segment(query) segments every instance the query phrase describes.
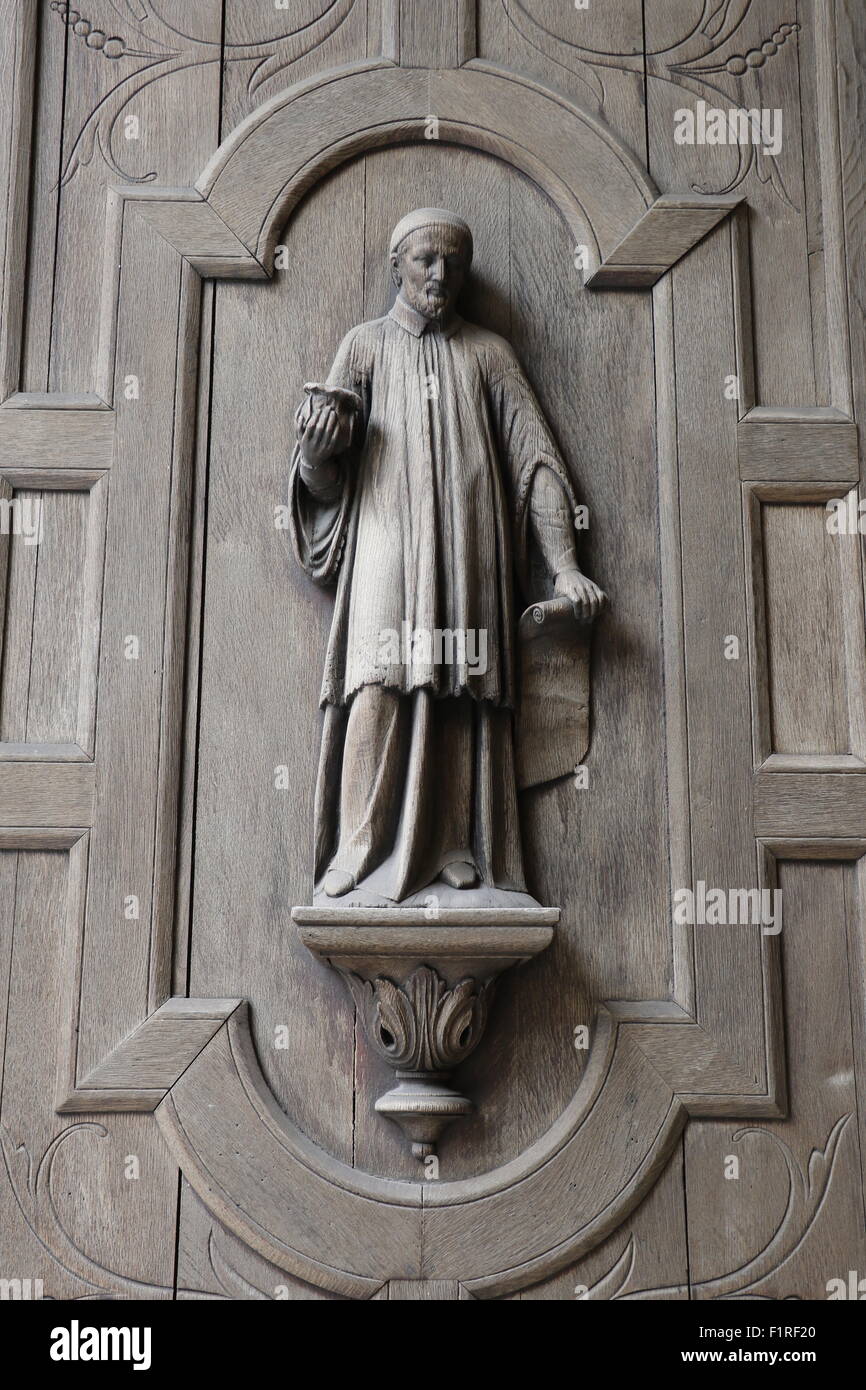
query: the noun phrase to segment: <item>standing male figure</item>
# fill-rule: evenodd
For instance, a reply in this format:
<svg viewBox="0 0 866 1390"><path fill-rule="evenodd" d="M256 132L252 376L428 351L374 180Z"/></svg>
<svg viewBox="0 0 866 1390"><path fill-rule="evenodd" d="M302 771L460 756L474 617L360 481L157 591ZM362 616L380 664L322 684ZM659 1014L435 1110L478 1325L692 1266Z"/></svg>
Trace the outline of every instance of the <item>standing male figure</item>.
<svg viewBox="0 0 866 1390"><path fill-rule="evenodd" d="M297 560L314 582L338 585L321 694L325 717L316 798L316 885L334 899L359 891L362 902L399 903L438 880L453 889L525 892L515 775L515 587L526 588L530 547L534 541L559 593L573 603L576 615L590 620L601 609L605 595L578 567L575 542L576 499L567 471L513 350L503 338L459 318L455 305L472 259L472 234L464 219L445 209L418 209L397 223L390 242L390 267L398 295L389 315L350 330L340 347L327 382L299 408L291 478L292 538ZM411 633L410 647L393 635Z"/></svg>

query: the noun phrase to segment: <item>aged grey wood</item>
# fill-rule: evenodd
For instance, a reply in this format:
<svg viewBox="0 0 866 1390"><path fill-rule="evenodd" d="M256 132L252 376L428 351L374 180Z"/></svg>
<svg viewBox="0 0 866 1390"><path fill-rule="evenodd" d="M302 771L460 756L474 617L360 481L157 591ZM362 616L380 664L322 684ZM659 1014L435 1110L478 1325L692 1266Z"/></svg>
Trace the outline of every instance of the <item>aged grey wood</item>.
<svg viewBox="0 0 866 1390"><path fill-rule="evenodd" d="M363 271L353 250L364 216L364 171L352 166L299 209L289 229L279 234L287 249L287 266L260 287L218 284L207 517L204 625L201 640L201 704L196 812L196 839L189 986L201 998L222 993L222 980L233 980L238 993L256 1000L251 1022L259 1055L277 1100L309 1137L349 1163L353 1155L354 1023L340 979L309 956L291 928L290 908L310 898L313 848L311 830L319 722L317 704L328 615L326 596L313 591L292 563L285 525L275 526L275 509L285 505L294 408L312 361L324 363L351 323L363 316ZM277 768L291 767L291 786L276 787ZM239 429L234 390L246 401ZM292 322L303 323L303 333L286 332ZM327 282L334 291L326 302L320 287ZM261 294L251 314L249 292ZM250 949L255 922L259 945Z"/></svg>
<svg viewBox="0 0 866 1390"><path fill-rule="evenodd" d="M52 408L37 409L18 406L18 397L12 396L0 411L0 467L5 475L10 470L43 469L107 470L112 462L115 418L112 412L104 409Z"/></svg>
<svg viewBox="0 0 866 1390"><path fill-rule="evenodd" d="M844 414L834 407L796 408L780 409L762 406L753 408L740 422L737 435L740 476L745 479L774 481L825 480L835 482L840 488L855 483L859 476L856 428Z"/></svg>
<svg viewBox="0 0 866 1390"><path fill-rule="evenodd" d="M0 837L3 904L0 1005L7 1013L2 1118L33 1160L53 1169L56 1205L29 1199L12 1161L0 1240L3 1262L37 1261L50 1295L172 1296L178 1171L147 1115L110 1114L106 1134L52 1114L55 1054L31 1042L74 1014L80 983L107 1025L90 1050L97 1070L161 1001L173 934L179 942L174 990L184 993L191 902L193 992L251 996L264 1074L287 1113L329 1149L370 1173L401 1174L401 1159L362 1119L382 1082L324 969L292 947L286 909L303 888L311 770L305 750L327 609L293 583L272 509L280 503L291 410L310 353L325 362L344 328L387 307L373 252L391 215L464 189L485 247L479 303L519 351L564 448L578 439L592 520L587 548L617 602L593 676L602 694L585 790L565 784L527 799L528 836L567 846L540 891L566 908L558 943L502 992L489 1061L469 1059L487 1118L450 1147L439 1195L456 1175L483 1190L482 1170L519 1155L568 1105L583 1068L571 1031L614 993L622 1044L662 1074L697 1119L627 1195L650 1195L605 1241L589 1226L555 1271L546 1256L518 1277L542 1280L509 1297L670 1297L695 1296L825 1296L827 1278L862 1264L862 1187L852 1118L863 1050L863 610L859 539L819 535L823 503L857 483L855 427L864 403L863 208L864 14L852 0L819 0L781 27L776 0L718 10L703 26L680 0L577 10L556 0L479 0L477 66L442 76L378 67L314 94L290 141L278 139L239 202L264 227L292 153L337 140L290 188L268 231L291 252L274 283L217 287L212 481L207 542L192 550L192 607L205 604L202 764L195 801L195 699L189 699L178 749L178 649L190 652L184 690L198 691L197 649L184 631L186 539L171 510L188 506L189 372L198 349L195 270L169 305L179 249L197 258L175 195L147 265L138 239L149 185L114 200L105 239L106 186L123 182L100 151L58 185L84 121L122 100L114 85L142 60L111 61L33 0L20 4L0 37L4 125L4 400L0 421L19 457L4 456L4 489L60 489L45 505L71 522L61 551L30 556L9 537L0 781L13 795ZM306 22L238 0L177 6L161 5L180 63L169 79L143 68L126 88L145 131L137 145L116 128L110 156L165 187L189 185L225 134L292 84L351 64L381 62L384 5L310 0ZM101 569L96 512L86 511L110 465L114 519L136 512L135 541L109 549L108 622L122 606L126 576L168 567L168 584L147 584L146 604L170 613L143 716L106 683L97 693L162 760L130 765L137 799L112 782L119 743L72 730L70 639L80 608L82 545L92 574ZM621 242L652 200L574 156L598 116L665 189L746 197L748 203L645 295L581 295L574 245ZM148 933L118 915L82 963L77 953L91 816L83 801L50 799L56 769L93 775L81 752L96 753L97 805L137 840L156 818L158 928L147 969ZM710 942L670 923L669 890L695 872L731 884L753 881L752 794L762 873L782 888L791 1114L781 1118L779 943L752 941L735 969L725 934ZM244 1247L186 1190L176 1259L181 1297L322 1297L323 1293ZM470 1200L447 1231L433 1225L437 1269L388 1270L397 1297L447 1286L465 1300L518 1286L504 1265L470 1294L464 1284L506 1240ZM784 109L785 139L778 161L673 141L673 111L698 99ZM404 59L450 61L469 49L435 7L399 0ZM232 215L215 222L195 195L200 273L224 275L256 267ZM139 436L113 370L138 335L163 366L161 404L144 394ZM198 808L194 894L182 887L171 921L172 796L184 758L181 877L188 876ZM430 113L441 117L440 141L371 152L365 121L380 119L382 138L421 140ZM614 1113L572 1179L587 1196L617 1126ZM536 1235L505 1192L498 1207L520 1260ZM814 1207L796 1205L777 1231L791 1176L804 1189L811 1152ZM268 1241L241 1213L250 1191L215 1199L236 1228ZM26 709L32 635L38 677L32 739L16 713ZM209 411L206 391L198 401L201 517ZM126 298L148 307L147 327L115 327ZM114 402L124 447L109 450L100 402ZM717 999L731 1014L735 1044L705 1022ZM292 766L292 789L274 821L276 765ZM502 87L514 121L496 135L490 95ZM124 44L145 48L148 30L126 9ZM517 176L502 171L524 133L534 143ZM458 148L476 122L493 160ZM762 1131L737 1140L726 1102ZM566 264L575 286L567 318L556 307ZM726 634L740 635L740 663L717 660ZM197 1156L179 1144L207 1200L213 1198ZM539 1243L567 1239L560 1206ZM738 1183L720 1176L729 1153L742 1159ZM156 506L156 460L173 481ZM140 1157L141 1180L124 1179L125 1155ZM364 160L315 181L357 148ZM210 363L212 319L206 314L200 353ZM290 1049L273 1048L275 1025L287 1023ZM99 458L64 457L69 437ZM188 345L174 371L178 316ZM99 958L122 961L102 987ZM728 374L739 377L739 400L722 396ZM36 158L29 190L26 151L32 129ZM191 1089L183 1100L208 1138ZM147 480L128 490L127 463ZM175 447L165 425L182 420Z"/></svg>
<svg viewBox="0 0 866 1390"><path fill-rule="evenodd" d="M740 197L703 198L699 195L662 194L647 210L635 226L588 277L585 284L590 287L651 287L674 264L685 255L724 218L737 208L742 201Z"/></svg>
<svg viewBox="0 0 866 1390"><path fill-rule="evenodd" d="M412 1156L423 1160L433 1156L445 1125L472 1112L472 1102L457 1091L450 1075L479 1045L484 1033L501 971L527 960L549 947L560 912L540 909L442 908L431 922L429 909L419 911L407 906L383 909L326 907L292 909L301 939L313 954L341 972L370 1044L395 1072L398 1083L376 1101L376 1112L395 1121L411 1141ZM476 897L469 888L457 896Z"/></svg>
<svg viewBox="0 0 866 1390"><path fill-rule="evenodd" d="M836 772L818 771L806 773L782 772L759 772L755 777L755 798L754 819L755 833L763 837L784 836L858 836L862 834L866 812L866 779L861 775L862 769L854 768L848 771Z"/></svg>
<svg viewBox="0 0 866 1390"><path fill-rule="evenodd" d="M60 189L52 336L51 390L74 391L93 388L94 335L101 308L105 188L141 178L159 185L190 184L218 140L222 6L219 0L185 0L181 8L165 8L165 24L151 17L140 25L132 11L123 20L112 12L110 20L127 51L152 55L155 43L178 54L182 61L168 64L171 77L162 66L131 58L115 60L89 42L81 28L67 27L63 146L58 163L64 177ZM96 138L112 163L106 163L100 155L88 159L89 143ZM63 15L48 11L43 23L64 27ZM138 118L136 138L127 137L126 117ZM100 25L79 6L78 15L96 29ZM118 89L121 76L127 81Z"/></svg>
<svg viewBox="0 0 866 1390"><path fill-rule="evenodd" d="M785 987L791 1104L796 1125L776 1120L741 1129L731 1123L689 1125L685 1138L690 1193L713 1192L713 1203L703 1202L689 1217L690 1264L695 1298L744 1297L826 1299L828 1280L863 1264L864 1246L855 1126L854 1069L855 1048L848 983L849 960L844 926L846 892L853 887L853 864L790 862L780 846L779 882L784 896ZM730 1155L736 1157L740 1167L735 1180L720 1179ZM801 1187L808 1169L808 1188Z"/></svg>
<svg viewBox="0 0 866 1390"><path fill-rule="evenodd" d="M494 907L525 902L527 870L518 820L517 788L552 782L575 766L585 753L586 735L576 747L570 701L586 680L586 628L602 610L607 597L579 568L576 531L581 513L571 474L509 343L461 316L462 293L471 273L474 234L465 219L451 209L424 206L406 213L388 234L388 259L396 297L389 314L352 327L338 350L326 382L308 382L295 415L296 441L289 480L292 546L297 563L315 584L337 588L320 698L325 714L316 795L315 893L364 908L442 899ZM547 654L547 684L533 689L520 654L546 620L561 631L559 665ZM430 545L418 548L414 537L430 532ZM520 608L530 605L529 621L517 620ZM456 459L450 442L463 442Z"/></svg>
<svg viewBox="0 0 866 1390"><path fill-rule="evenodd" d="M0 321L0 402L4 400L18 388L21 356L21 337L24 314L24 287L23 270L27 241L27 212L30 178L30 162L38 14L37 0L23 0L3 27L0 54L3 126L9 137L4 144L0 169L0 186L3 190L3 216L0 222L2 281L2 311Z"/></svg>
<svg viewBox="0 0 866 1390"><path fill-rule="evenodd" d="M153 1110L182 1074L240 1004L239 1000L197 1000L180 997L169 999L85 1077L76 1079L77 1057L74 1047L58 1077L57 1111L63 1113L121 1110ZM69 1031L70 1039L76 1036L78 1019L72 1021Z"/></svg>
<svg viewBox="0 0 866 1390"><path fill-rule="evenodd" d="M86 826L91 824L95 781L93 765L49 760L50 758L3 763L0 779L0 824L36 826Z"/></svg>
<svg viewBox="0 0 866 1390"><path fill-rule="evenodd" d="M154 200L154 190L148 188L146 197L136 206L141 215L202 275L214 274L235 278L265 279L264 270L206 201L192 189L166 190L164 200Z"/></svg>
<svg viewBox="0 0 866 1390"><path fill-rule="evenodd" d="M476 6L473 0L443 0L435 25L430 24L426 15L410 0L382 0L382 52L390 59L405 66L427 68L459 66L476 56Z"/></svg>
<svg viewBox="0 0 866 1390"><path fill-rule="evenodd" d="M388 1285L388 1301L460 1301L463 1291L462 1287L457 1281L437 1280L391 1280Z"/></svg>
<svg viewBox="0 0 866 1390"><path fill-rule="evenodd" d="M395 213L427 202L459 209L473 226L475 274L464 293L465 312L496 333L512 335L516 321L508 285L519 282L511 227L527 215L512 211L517 179L496 159L469 151L443 147L441 140L370 154L365 159L365 209L366 243L363 318L377 317L387 308L393 288L381 251L393 227ZM482 1135L490 1165L516 1154L522 1103L515 1103L516 1019L507 977L500 984L498 1004L485 1048L472 1055L460 1072L478 1103L475 1114L460 1121L464 1139L444 1133L439 1151L441 1170L451 1176L462 1174ZM398 1131L375 1117L374 1101L390 1083L390 1070L367 1046L360 1034L355 1052L356 1106L354 1136L356 1163L373 1171L389 1171L411 1177L417 1164L403 1152ZM526 362L525 345L518 345L518 355Z"/></svg>
<svg viewBox="0 0 866 1390"><path fill-rule="evenodd" d="M535 179L559 204L578 241L603 254L630 229L652 199L654 190L636 162L588 114L556 98L550 91L511 73L505 74L478 61L462 69L438 70L435 79L420 69L389 68L380 62L358 64L277 97L240 126L195 184L227 224L262 264L270 265L279 229L314 176L322 177L343 160L366 149L423 137L432 104L440 115L440 138L498 154ZM256 194L254 202L246 194L246 184L252 173ZM604 198L597 180L602 167L606 172ZM580 187L583 206L572 190Z"/></svg>
<svg viewBox="0 0 866 1390"><path fill-rule="evenodd" d="M2 710L0 714L0 757L92 758L96 703L96 684L107 495L105 473L34 468L20 474L14 469L4 471L16 501L32 508L31 522L37 520L37 545L30 545L31 536L13 537L9 543L7 619L3 635Z"/></svg>
<svg viewBox="0 0 866 1390"><path fill-rule="evenodd" d="M478 1180L433 1185L397 1183L356 1172L319 1151L277 1109L259 1074L248 1035L245 1009L240 1009L187 1070L160 1107L157 1115L187 1177L222 1222L278 1266L338 1292L370 1297L379 1285L382 1258L403 1264L396 1277L450 1278L454 1264L475 1268L476 1276L466 1280L467 1291L483 1296L518 1289L570 1263L638 1201L662 1169L681 1129L682 1115L667 1089L630 1044L617 1041L616 1031L608 1026L580 1094L552 1131L517 1160ZM607 1131L606 1161L588 1186L564 1179L563 1173L584 1171L590 1150ZM247 1186L230 1163L230 1133L248 1133L247 1157L256 1179ZM422 1251L410 1238L424 1201L424 1269L410 1264ZM329 1225L317 1227L319 1239L312 1248L310 1220L327 1200ZM480 1219L490 1220L491 1239L480 1249L471 1236ZM622 1136L639 1131L650 1141L648 1149L634 1154ZM563 1220L570 1235L561 1239Z"/></svg>

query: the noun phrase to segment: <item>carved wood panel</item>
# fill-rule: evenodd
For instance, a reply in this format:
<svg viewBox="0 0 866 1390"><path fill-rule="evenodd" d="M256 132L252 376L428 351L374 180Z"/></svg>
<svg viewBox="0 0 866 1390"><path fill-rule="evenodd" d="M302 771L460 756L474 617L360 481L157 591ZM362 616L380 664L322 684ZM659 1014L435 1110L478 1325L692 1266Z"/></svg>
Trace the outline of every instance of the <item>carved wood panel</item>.
<svg viewBox="0 0 866 1390"><path fill-rule="evenodd" d="M413 0L299 0L289 13L230 0L81 7L25 0L0 49L6 121L1 438L4 614L0 704L0 819L3 1209L0 1272L42 1278L51 1297L468 1299L813 1297L864 1260L861 1117L855 1087L863 1056L864 672L860 535L827 526L828 502L856 521L864 331L859 292L862 75L849 58L866 45L861 15L848 1L789 13L772 0L573 8L542 0L448 0L437 13ZM331 604L293 569L281 521L295 402L349 327L388 310L387 237L397 216L419 205L457 207L475 231L475 274L463 312L513 342L590 512L585 566L612 598L594 642L589 776L525 793L521 813L537 897L562 909L553 947L501 981L485 1039L459 1073L477 1112L443 1134L433 1181L372 1106L392 1076L370 1045L335 973L302 948L289 909L310 899L318 682ZM779 150L676 141L677 111L700 102L782 111ZM782 929L677 921L676 893L700 885L782 893Z"/></svg>

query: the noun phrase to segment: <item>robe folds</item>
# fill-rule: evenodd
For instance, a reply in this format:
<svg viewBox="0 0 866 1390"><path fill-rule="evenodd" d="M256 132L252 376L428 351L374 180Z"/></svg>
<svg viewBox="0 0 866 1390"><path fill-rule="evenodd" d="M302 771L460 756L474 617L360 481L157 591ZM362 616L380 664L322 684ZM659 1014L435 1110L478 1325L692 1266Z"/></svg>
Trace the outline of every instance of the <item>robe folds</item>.
<svg viewBox="0 0 866 1390"><path fill-rule="evenodd" d="M530 529L543 523L531 507L534 480L541 468L555 475L570 528L578 506L567 471L513 350L501 337L457 318L438 330L399 297L389 315L350 330L339 349L327 384L356 392L363 403L348 450L337 459L337 479L318 487L295 447L290 478L291 534L297 560L314 582L337 587L320 697L326 718L317 792L316 876L340 866L360 881L375 872L374 900L399 902L431 882L448 858L473 858L484 884L511 892L524 890L514 783L513 714L516 702L516 590L526 585ZM371 687L391 695L367 694L353 717L352 700ZM470 844L461 841L460 825L468 825Z"/></svg>

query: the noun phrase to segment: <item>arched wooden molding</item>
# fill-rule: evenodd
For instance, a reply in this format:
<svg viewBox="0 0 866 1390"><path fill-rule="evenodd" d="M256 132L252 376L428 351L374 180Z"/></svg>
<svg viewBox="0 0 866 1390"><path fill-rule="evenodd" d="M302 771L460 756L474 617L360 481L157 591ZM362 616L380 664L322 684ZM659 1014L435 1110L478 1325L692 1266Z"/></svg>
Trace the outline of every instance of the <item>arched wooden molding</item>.
<svg viewBox="0 0 866 1390"><path fill-rule="evenodd" d="M231 232L266 269L272 266L274 247L289 216L306 191L340 163L366 151L396 143L430 139L432 113L437 123L435 139L493 154L523 172L547 193L571 229L577 243L587 247L592 268L623 239L658 196L650 179L633 156L601 121L534 81L474 59L463 67L434 70L398 67L379 59L326 73L281 93L246 119L221 146L195 186Z"/></svg>
<svg viewBox="0 0 866 1390"><path fill-rule="evenodd" d="M362 1173L325 1153L294 1126L276 1104L257 1064L244 1006L233 1013L174 1086L156 1111L159 1124L186 1178L225 1227L281 1269L346 1297L370 1298L390 1279L459 1281L473 1297L491 1298L514 1292L567 1267L617 1227L657 1180L684 1125L687 1113L647 1059L602 1009L587 1071L571 1104L544 1136L513 1161L475 1179L436 1183L394 1181ZM244 1137L243 1167L234 1161L238 1134ZM484 1228L483 1249L476 1236Z"/></svg>

